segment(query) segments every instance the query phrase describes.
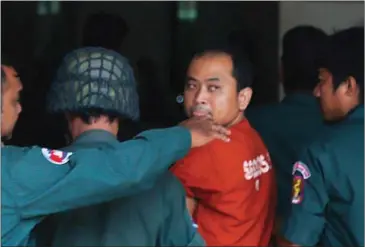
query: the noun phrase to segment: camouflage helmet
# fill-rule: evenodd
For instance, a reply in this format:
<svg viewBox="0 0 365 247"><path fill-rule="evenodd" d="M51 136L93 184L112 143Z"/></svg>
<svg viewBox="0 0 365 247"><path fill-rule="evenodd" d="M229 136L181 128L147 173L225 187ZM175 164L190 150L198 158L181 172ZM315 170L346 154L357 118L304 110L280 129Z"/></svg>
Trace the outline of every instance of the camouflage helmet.
<svg viewBox="0 0 365 247"><path fill-rule="evenodd" d="M47 106L49 112L53 113L66 112L81 112L90 109L99 109L115 113L121 116L134 120L139 120L139 112L138 97L135 78L131 67L126 59L118 53L113 51L98 47L84 47L73 51L66 55L59 68L55 79L52 83L48 98Z"/></svg>

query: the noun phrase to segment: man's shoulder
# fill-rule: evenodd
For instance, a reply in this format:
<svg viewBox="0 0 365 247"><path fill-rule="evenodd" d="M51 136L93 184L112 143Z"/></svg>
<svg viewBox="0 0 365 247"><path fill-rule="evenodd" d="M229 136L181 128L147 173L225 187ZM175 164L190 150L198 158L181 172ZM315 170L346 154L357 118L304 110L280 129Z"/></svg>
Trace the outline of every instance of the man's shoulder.
<svg viewBox="0 0 365 247"><path fill-rule="evenodd" d="M2 155L6 157L12 157L14 155L19 155L24 154L24 155L29 151L31 150L31 147L21 147L9 145L6 145L1 148Z"/></svg>
<svg viewBox="0 0 365 247"><path fill-rule="evenodd" d="M301 152L301 157L306 157L306 161L310 161L312 159L319 161L317 164L326 170L340 170L347 169L347 166L342 166L343 162L349 162L349 160L359 159L359 157L363 159L364 142L363 141L364 131L363 127L358 129L358 131L355 130L350 126L339 124L325 126L322 130Z"/></svg>
<svg viewBox="0 0 365 247"><path fill-rule="evenodd" d="M35 146L28 147L24 147L14 146L9 145L7 146L3 146L1 149L2 164L6 166L9 165L13 168L13 164L20 162L39 162L40 157L44 161L45 156L44 152L47 150L49 151L52 149L43 148Z"/></svg>
<svg viewBox="0 0 365 247"><path fill-rule="evenodd" d="M308 148L322 150L327 149L327 151L337 147L345 147L350 148L352 143L353 144L360 142L363 144L364 130L364 125L347 123L338 123L336 124L324 126L310 144Z"/></svg>
<svg viewBox="0 0 365 247"><path fill-rule="evenodd" d="M230 141L226 142L219 140L215 140L211 142L209 146L207 144L207 148L211 154L227 157L225 156L229 155L236 154L237 157L242 156L247 156L248 153L250 153L250 150L254 150L267 151L267 149L262 138L259 133L251 124L248 120L243 120L243 124L240 123L235 126L232 126L231 131Z"/></svg>

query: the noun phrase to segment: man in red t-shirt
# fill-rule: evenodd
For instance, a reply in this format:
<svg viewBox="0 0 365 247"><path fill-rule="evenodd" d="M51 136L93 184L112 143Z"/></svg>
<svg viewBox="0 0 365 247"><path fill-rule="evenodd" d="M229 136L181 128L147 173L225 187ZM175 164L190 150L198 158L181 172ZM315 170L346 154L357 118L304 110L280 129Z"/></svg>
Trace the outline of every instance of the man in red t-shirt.
<svg viewBox="0 0 365 247"><path fill-rule="evenodd" d="M204 147L192 149L186 157L175 164L171 169L184 185L187 193L187 204L191 212L201 234L209 246L268 246L273 228L275 216L276 196L274 173L268 152L259 135L250 125L243 113L250 101L252 94L251 84L252 78L250 63L244 54L235 52L229 49L205 51L196 55L189 66L184 94L185 109L188 116L202 116L212 118L215 122L230 128L231 132L231 142L214 141Z"/></svg>

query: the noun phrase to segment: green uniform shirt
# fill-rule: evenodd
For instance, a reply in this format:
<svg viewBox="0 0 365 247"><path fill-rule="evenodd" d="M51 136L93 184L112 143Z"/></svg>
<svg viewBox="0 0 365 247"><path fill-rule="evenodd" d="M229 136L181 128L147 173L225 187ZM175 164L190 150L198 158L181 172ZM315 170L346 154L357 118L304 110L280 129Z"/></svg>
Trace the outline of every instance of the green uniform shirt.
<svg viewBox="0 0 365 247"><path fill-rule="evenodd" d="M285 97L280 103L249 109L246 114L247 117L252 126L258 131L269 151L276 174L278 190L278 195L277 212L279 216L286 214L290 207L290 199L292 184L292 178L291 174L292 164L296 161L301 150L312 141L324 126L323 118L317 101L315 97L309 94L299 93L293 93Z"/></svg>
<svg viewBox="0 0 365 247"><path fill-rule="evenodd" d="M54 239L50 241L52 246L186 246L190 245L197 246L204 246L204 242L194 226L186 207L185 196L185 192L183 187L173 174L167 171L166 173L160 176L155 186L151 189L136 195L114 200L110 202L78 209L71 211L61 213L53 217L52 222L46 220L37 236L41 238L49 236L49 229L52 229L52 223L56 229ZM73 144L65 149L67 151L77 152L78 149L99 147L113 145L118 142L114 136L108 132L101 130L92 130L84 133L75 140Z"/></svg>
<svg viewBox="0 0 365 247"><path fill-rule="evenodd" d="M65 152L55 152L37 147L27 148L22 148L11 146L3 147L1 151L2 165L1 163L2 183L1 189L2 195L1 226L2 246L26 246L29 241L30 231L47 215L93 204L100 203L120 197L127 196L152 188L159 175L163 174L170 165L187 154L191 146L191 135L188 130L182 127L174 127L169 129L145 131L133 140L108 146L109 147L80 150L70 156Z"/></svg>
<svg viewBox="0 0 365 247"><path fill-rule="evenodd" d="M364 110L363 105L356 109L343 121L332 126L303 152L299 162L296 162L293 168L293 189L291 214L284 219L281 231L284 237L291 242L303 246L315 246L318 242L322 246L364 246Z"/></svg>

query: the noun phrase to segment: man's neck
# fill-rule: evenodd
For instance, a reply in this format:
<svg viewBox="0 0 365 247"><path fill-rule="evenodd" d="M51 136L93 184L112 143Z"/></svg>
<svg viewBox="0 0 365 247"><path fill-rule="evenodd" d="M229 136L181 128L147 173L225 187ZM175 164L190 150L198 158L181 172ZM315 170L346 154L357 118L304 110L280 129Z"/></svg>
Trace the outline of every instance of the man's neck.
<svg viewBox="0 0 365 247"><path fill-rule="evenodd" d="M230 122L232 123L230 123L225 127L230 127L237 124L243 120L245 118L244 113L243 111L240 111L238 115Z"/></svg>
<svg viewBox="0 0 365 247"><path fill-rule="evenodd" d="M115 136L117 136L118 130L118 124L116 123L107 124L105 123L94 123L92 124L78 124L77 126L75 125L71 127L71 131L72 139L74 140L83 133L88 131L95 130L103 130L108 132L114 135Z"/></svg>

